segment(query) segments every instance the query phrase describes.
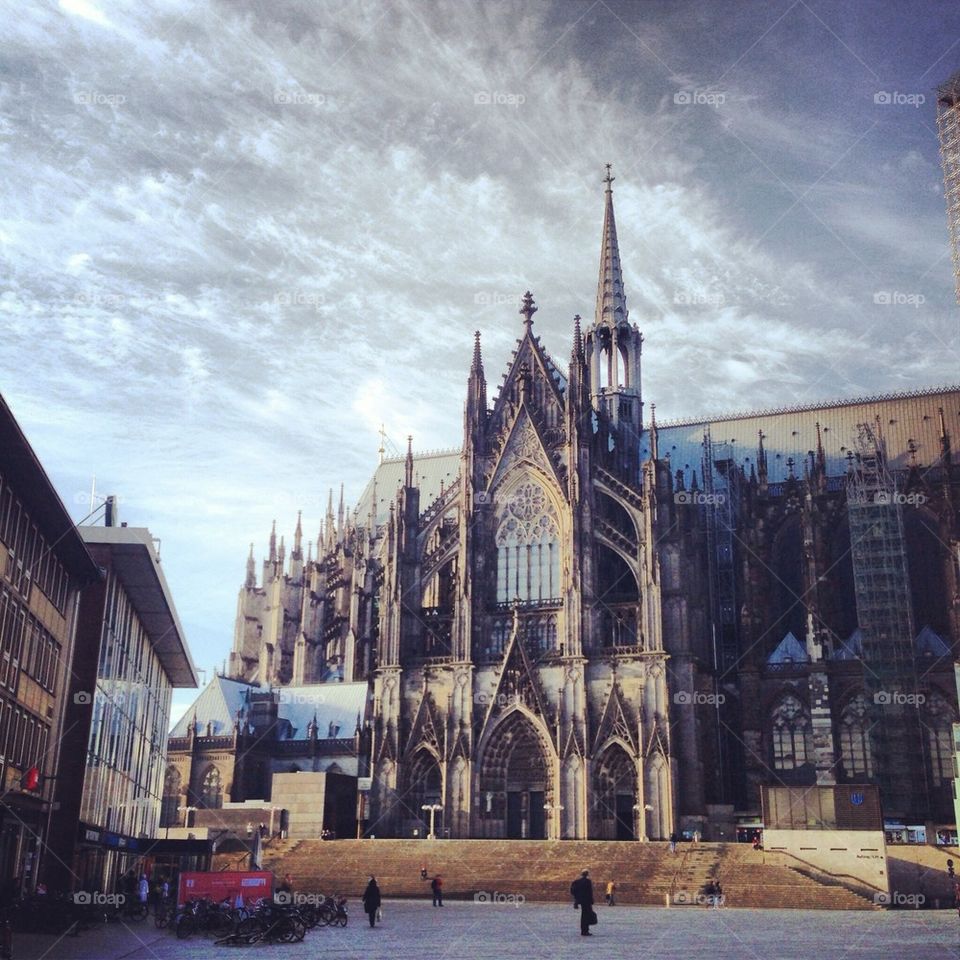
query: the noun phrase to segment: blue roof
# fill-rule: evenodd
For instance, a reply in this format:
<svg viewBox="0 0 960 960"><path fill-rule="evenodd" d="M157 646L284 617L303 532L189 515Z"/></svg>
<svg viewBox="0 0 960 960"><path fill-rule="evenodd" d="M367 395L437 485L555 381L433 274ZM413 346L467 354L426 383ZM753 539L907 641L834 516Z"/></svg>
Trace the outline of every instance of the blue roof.
<svg viewBox="0 0 960 960"><path fill-rule="evenodd" d="M924 626L915 639L915 648L918 655L938 658L952 655L949 647L939 635L928 626Z"/></svg>
<svg viewBox="0 0 960 960"><path fill-rule="evenodd" d="M774 651L769 656L767 662L771 664L796 663L805 662L809 659L805 648L792 632L788 632Z"/></svg>
<svg viewBox="0 0 960 960"><path fill-rule="evenodd" d="M840 640L833 653L832 659L837 660L846 661L861 660L863 656L862 635L860 628L858 628L845 640Z"/></svg>

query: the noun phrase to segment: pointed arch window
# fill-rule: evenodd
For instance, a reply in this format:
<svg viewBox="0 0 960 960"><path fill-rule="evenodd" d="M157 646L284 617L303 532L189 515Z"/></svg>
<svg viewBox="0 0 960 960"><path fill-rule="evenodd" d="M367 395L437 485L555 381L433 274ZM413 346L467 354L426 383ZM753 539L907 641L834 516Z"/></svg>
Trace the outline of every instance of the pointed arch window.
<svg viewBox="0 0 960 960"><path fill-rule="evenodd" d="M173 826L178 824L178 819L181 784L181 776L177 769L171 766L167 769L164 780L164 787L161 808L160 826Z"/></svg>
<svg viewBox="0 0 960 960"><path fill-rule="evenodd" d="M222 783L219 771L216 767L211 766L207 771L203 779L201 789L201 807L209 809L217 809L222 807Z"/></svg>
<svg viewBox="0 0 960 960"><path fill-rule="evenodd" d="M498 524L496 537L497 553L497 601L502 603L518 599L526 601L546 601L560 596L560 523L555 509L541 484L531 479L519 484L510 494L498 512Z"/></svg>
<svg viewBox="0 0 960 960"><path fill-rule="evenodd" d="M809 718L799 699L792 695L786 695L771 713L771 728L773 752L773 765L776 770L783 771L795 770L806 765L812 753L812 731Z"/></svg>
<svg viewBox="0 0 960 960"><path fill-rule="evenodd" d="M869 724L866 702L862 694L851 699L842 712L839 727L839 745L844 773L850 778L872 778L873 768L869 734Z"/></svg>

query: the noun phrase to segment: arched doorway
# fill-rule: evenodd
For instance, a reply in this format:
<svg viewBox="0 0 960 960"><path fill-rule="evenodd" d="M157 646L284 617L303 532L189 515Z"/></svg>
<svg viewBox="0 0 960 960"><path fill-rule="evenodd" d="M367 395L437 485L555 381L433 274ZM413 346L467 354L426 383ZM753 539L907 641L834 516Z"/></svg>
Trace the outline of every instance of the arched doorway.
<svg viewBox="0 0 960 960"><path fill-rule="evenodd" d="M406 766L405 780L406 788L403 792L403 800L405 824L403 836L412 835L414 829L425 836L429 830L430 816L422 807L429 805L442 805L442 775L438 761L430 750L421 747L414 755ZM434 823L437 833L442 829L442 811L438 811Z"/></svg>
<svg viewBox="0 0 960 960"><path fill-rule="evenodd" d="M511 839L545 839L547 835L546 803L552 799L551 768L544 743L531 720L520 711L516 710L508 715L493 732L484 752L479 779L479 815L481 836Z"/></svg>
<svg viewBox="0 0 960 960"><path fill-rule="evenodd" d="M612 743L600 756L594 765L593 788L593 805L595 813L595 839L633 840L636 836L634 807L637 803L637 776L636 765L624 748L619 743Z"/></svg>

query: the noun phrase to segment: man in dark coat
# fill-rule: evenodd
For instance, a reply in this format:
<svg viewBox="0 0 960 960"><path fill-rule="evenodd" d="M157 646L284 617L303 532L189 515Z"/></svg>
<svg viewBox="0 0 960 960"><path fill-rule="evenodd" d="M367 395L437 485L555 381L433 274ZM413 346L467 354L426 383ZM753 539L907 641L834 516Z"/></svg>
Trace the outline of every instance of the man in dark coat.
<svg viewBox="0 0 960 960"><path fill-rule="evenodd" d="M583 870L580 877L571 883L570 892L575 902L575 908L580 907L580 931L582 936L591 935L589 928L592 919L595 915L593 909L594 900L592 882L589 878L589 870Z"/></svg>
<svg viewBox="0 0 960 960"><path fill-rule="evenodd" d="M368 915L370 927L374 927L376 919L377 912L381 905L381 894L377 883L375 877L371 876L362 898L364 909Z"/></svg>

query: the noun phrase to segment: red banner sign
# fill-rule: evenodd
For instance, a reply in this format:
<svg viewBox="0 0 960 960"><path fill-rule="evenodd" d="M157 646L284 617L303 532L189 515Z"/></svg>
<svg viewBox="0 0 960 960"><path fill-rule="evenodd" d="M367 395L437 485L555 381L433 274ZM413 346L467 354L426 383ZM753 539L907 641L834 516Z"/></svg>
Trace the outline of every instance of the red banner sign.
<svg viewBox="0 0 960 960"><path fill-rule="evenodd" d="M178 894L178 905L183 905L186 901L207 898L219 902L229 898L231 904L235 903L238 896L242 897L244 904L249 905L259 899L273 897L273 873L268 871L244 872L222 871L224 872L185 872L180 875Z"/></svg>

